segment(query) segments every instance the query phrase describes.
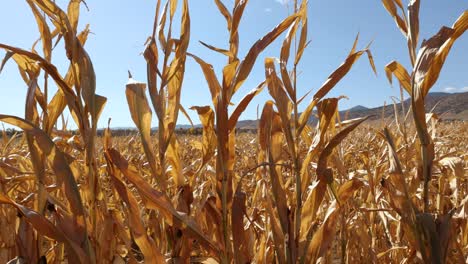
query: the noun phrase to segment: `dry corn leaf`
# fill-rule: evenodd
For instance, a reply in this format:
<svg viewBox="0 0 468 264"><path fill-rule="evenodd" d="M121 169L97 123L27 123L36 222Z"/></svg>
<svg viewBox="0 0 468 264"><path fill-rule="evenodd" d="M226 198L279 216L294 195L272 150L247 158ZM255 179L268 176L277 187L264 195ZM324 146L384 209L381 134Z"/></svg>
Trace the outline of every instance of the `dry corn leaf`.
<svg viewBox="0 0 468 264"><path fill-rule="evenodd" d="M230 45L230 51L233 56L233 58L237 58L238 51L239 47L239 39L238 28L244 11L246 6L249 1L250 0L235 0L235 1L232 13L232 17L229 30L230 32L230 37L229 41Z"/></svg>
<svg viewBox="0 0 468 264"><path fill-rule="evenodd" d="M202 144L202 154L203 152L202 163L197 171L199 171L203 168L212 157L214 155L216 147L215 143L216 141L216 135L214 127L214 113L212 109L208 106L199 107L195 106L189 109L196 110L200 118L203 127Z"/></svg>
<svg viewBox="0 0 468 264"><path fill-rule="evenodd" d="M50 30L45 18L39 11L37 7L32 1L33 0L26 0L29 5L33 13L36 20L36 23L39 28L39 30L41 37L41 41L44 57L47 61L51 61L52 43L52 38Z"/></svg>
<svg viewBox="0 0 468 264"><path fill-rule="evenodd" d="M279 160L282 150L282 140L281 121L279 116L276 112L272 112L271 120L270 135L268 135L267 147L270 166L269 167L270 175L271 179L272 191L274 198L275 204L278 211L280 221L283 232L285 234L289 233L289 228L288 213L289 209L287 205L287 198L285 190L279 175L278 174L277 166L275 166Z"/></svg>
<svg viewBox="0 0 468 264"><path fill-rule="evenodd" d="M218 100L218 96L220 93L222 89L220 84L216 76L212 65L205 62L205 61L198 57L192 54L188 53L187 55L188 55L194 59L200 66L202 70L208 85L211 95L213 103L216 109L216 107Z"/></svg>
<svg viewBox="0 0 468 264"><path fill-rule="evenodd" d="M222 72L223 74L222 87L224 87L224 90L222 91L226 91L225 88L230 86L232 83L236 75L236 71L240 63L238 59L236 58L223 67L223 71Z"/></svg>
<svg viewBox="0 0 468 264"><path fill-rule="evenodd" d="M238 67L236 75L234 79L230 85L228 90L228 94L229 98L239 89L246 79L250 73L259 54L268 46L280 35L293 23L298 19L298 14L293 14L284 20L271 31L259 40L250 48L248 53L245 58Z"/></svg>
<svg viewBox="0 0 468 264"><path fill-rule="evenodd" d="M403 9L400 0L382 0L383 5L390 15L394 18L395 22L402 33L405 37L407 36L408 32L408 26L406 20L407 19L402 18L398 13L397 7L395 5L396 2L402 11Z"/></svg>
<svg viewBox="0 0 468 264"><path fill-rule="evenodd" d="M228 130L232 132L235 128L238 120L240 116L245 110L252 99L262 91L266 82L264 81L263 81L255 88L243 97L231 115L229 119Z"/></svg>
<svg viewBox="0 0 468 264"><path fill-rule="evenodd" d="M294 65L298 65L298 64L301 59L308 44L307 40L308 24L308 16L307 12L308 2L303 0L301 4L301 6L298 12L301 16L301 22L302 26L301 31L299 42L297 45L297 50Z"/></svg>
<svg viewBox="0 0 468 264"><path fill-rule="evenodd" d="M366 49L355 52L349 55L345 60L328 78L325 82L314 95L312 100L300 116L298 134L300 134L303 129L308 122L308 121L313 109L320 100L345 76L349 71L353 65L360 57L365 51L369 54L370 51L366 48ZM371 66L374 64L371 56L368 57ZM372 67L373 69L376 67Z"/></svg>
<svg viewBox="0 0 468 264"><path fill-rule="evenodd" d="M67 16L70 22L71 28L73 28L74 32L77 32L77 29L79 20L80 10L80 6L81 2L85 2L81 0L70 0L68 4L67 11Z"/></svg>
<svg viewBox="0 0 468 264"><path fill-rule="evenodd" d="M151 127L152 113L147 100L145 92L146 92L146 85L137 81L133 80L130 75L130 78L126 85L126 93L127 101L131 115L133 121L137 127L140 133L142 141L143 148L151 169L152 177L157 180L163 190L166 188L165 183L165 179L161 178L161 176L158 171L156 163L156 158L152 148L151 131Z"/></svg>
<svg viewBox="0 0 468 264"><path fill-rule="evenodd" d="M276 106L279 114L281 118L281 123L283 130L283 132L286 138L287 144L290 149L291 155L295 153L293 136L291 130L291 121L292 103L288 97L287 92L281 80L277 76L275 67L274 62L272 58L265 58L265 75L270 95L272 96L275 101Z"/></svg>
<svg viewBox="0 0 468 264"><path fill-rule="evenodd" d="M227 27L228 31L231 31L232 23L232 17L230 13L226 7L222 2L221 0L214 0L214 1L220 12L225 18L227 23Z"/></svg>
<svg viewBox="0 0 468 264"><path fill-rule="evenodd" d="M5 195L0 194L0 203L7 204L14 206L18 211L20 215L26 219L40 234L55 240L59 242L67 244L68 248L67 253L73 258L81 263L89 263L90 259L79 245L74 243L68 239L64 233L59 230L46 218L35 211L31 210L24 206L13 201Z"/></svg>
<svg viewBox="0 0 468 264"><path fill-rule="evenodd" d="M318 109L318 116L319 120L318 127L318 132L313 139L313 141L308 150L306 155L303 160L303 164L301 168L301 173L302 193L304 194L308 186L311 179L311 175L309 169L309 165L314 158L319 154L324 145L327 132L333 117L334 117L338 109L338 98L327 98L329 99L324 99L317 105ZM312 206L304 206L303 209L308 210L315 208ZM304 218L307 218L313 214L304 213Z"/></svg>
<svg viewBox="0 0 468 264"><path fill-rule="evenodd" d="M234 255L235 263L249 263L252 261L252 257L250 254L251 249L249 247L249 236L248 232L244 228L244 216L247 211L246 206L246 193L242 191L242 184L238 183L235 194L233 198L231 218L232 226L232 235L234 250Z"/></svg>
<svg viewBox="0 0 468 264"><path fill-rule="evenodd" d="M119 152L114 149L108 149L107 151L112 161L116 166L125 176L138 190L141 196L145 198L147 208L148 208L160 211L164 216L166 221L171 225L179 225L186 231L190 233L190 235L199 240L198 242L204 245L208 249L219 255L220 247L214 242L210 240L190 218L177 212L167 197L162 193L154 189L141 177L133 166L129 165L127 161L123 158Z"/></svg>
<svg viewBox="0 0 468 264"><path fill-rule="evenodd" d="M38 194L37 203L35 209L39 212L43 213L45 208L46 200L46 194L44 184L46 178L45 169L45 158L40 150L36 144L34 144L34 140L33 136L26 132L26 137L31 156L31 161L33 165L36 175L38 184L37 185ZM31 79L26 96L25 111L25 118L32 123L37 126L39 125L39 115L37 109L34 93L38 89L37 84L37 79Z"/></svg>
<svg viewBox="0 0 468 264"><path fill-rule="evenodd" d="M310 247L308 242L305 247L303 256L306 260L307 263L316 263L317 260L324 255L329 248L334 237L337 227L338 222L337 221L341 211L342 207L341 208L335 200L328 208L324 221L317 231L314 234L310 242ZM341 186L338 191L338 197L341 202L344 203L353 196L354 192L361 188L364 184L362 182L356 179L351 179L353 180L348 181Z"/></svg>
<svg viewBox="0 0 468 264"><path fill-rule="evenodd" d="M389 81L391 85L392 81L392 73L397 78L401 86L411 95L411 81L410 76L406 70L401 64L396 61L392 61L385 66L385 70L387 78Z"/></svg>
<svg viewBox="0 0 468 264"><path fill-rule="evenodd" d="M215 47L206 43L202 41L199 41L202 45L209 49L222 54L226 56L231 57L233 56L231 52L231 51Z"/></svg>
<svg viewBox="0 0 468 264"><path fill-rule="evenodd" d="M116 175L117 172L109 156L105 156L108 163L108 171L111 178L114 186L118 193L120 197L127 206L128 212L129 223L128 225L132 233L136 243L142 252L145 258L145 262L154 263L161 263L165 261L164 257L158 249L155 244L151 237L147 235L146 227L144 225L140 216L140 212L137 200L124 184Z"/></svg>
<svg viewBox="0 0 468 264"><path fill-rule="evenodd" d="M294 102L296 102L296 95L294 91L293 85L291 81L289 73L286 67L289 59L290 54L290 48L292 40L295 36L299 25L299 21L295 21L290 27L285 39L281 48L280 59L280 69L282 81L284 85L290 99Z"/></svg>
<svg viewBox="0 0 468 264"><path fill-rule="evenodd" d="M414 85L417 85L421 91L422 96L425 97L438 78L443 65L447 56L450 51L453 44L468 28L468 11L465 11L456 21L451 28L444 27L435 35L428 40L423 41L416 60L414 71Z"/></svg>
<svg viewBox="0 0 468 264"><path fill-rule="evenodd" d="M411 0L408 6L408 22L407 22L409 26L408 29L407 37L408 43L408 47L410 54L410 58L413 66L415 64L416 58L416 50L418 42L419 34L419 15L420 1L418 0Z"/></svg>
<svg viewBox="0 0 468 264"><path fill-rule="evenodd" d="M39 253L36 245L37 241L35 238L34 230L31 224L29 224L22 216L19 220L19 223L16 240L16 244L18 252L18 256L24 258L26 263L31 262L39 261L38 253Z"/></svg>

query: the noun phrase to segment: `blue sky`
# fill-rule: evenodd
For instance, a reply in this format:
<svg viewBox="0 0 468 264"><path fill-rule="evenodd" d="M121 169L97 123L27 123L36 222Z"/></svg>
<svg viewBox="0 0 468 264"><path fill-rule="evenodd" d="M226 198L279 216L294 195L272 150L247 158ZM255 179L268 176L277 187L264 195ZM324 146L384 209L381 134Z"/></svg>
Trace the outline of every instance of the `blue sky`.
<svg viewBox="0 0 468 264"><path fill-rule="evenodd" d="M379 0L346 1L309 0L309 36L311 43L304 55L299 68L301 73L298 79L299 94L318 89L332 71L341 64L350 50L356 34L360 32L359 48L363 48L373 39L371 48L379 75L374 76L365 55L358 61L350 72L332 91L329 96L347 95L349 100L340 100L340 109L345 109L358 105L372 107L391 102L390 96L399 96L398 86L391 87L382 68L389 62L396 59L408 68L410 64L407 52L406 41ZM142 54L145 41L152 31L155 1L105 0L94 1L88 0L89 11L82 7L80 30L89 22L92 33L85 47L93 62L97 77L97 93L106 96L109 100L99 123L100 128L106 126L107 120L111 116L113 127L133 126L125 99L125 84L127 80L127 70L131 70L134 78L146 82L146 65ZM198 40L223 48L228 47L228 36L224 19L218 12L213 0L189 0L191 20L191 42L189 51L213 64L219 76L225 58L201 46ZM252 44L286 17L291 11L285 0L250 0L240 26L240 58L244 56ZM32 13L25 1L3 1L0 11L0 42L28 49L39 36ZM464 34L454 45L439 79L431 91L461 92L468 90L468 35ZM454 1L426 0L421 2L420 19L420 40L428 38L437 32L442 25L450 26L468 6L468 2L464 0ZM0 113L23 116L26 86L19 75L14 62L10 61L0 75ZM187 109L191 106L211 105L209 91L200 68L189 58L186 70L181 104ZM278 57L283 36L272 45L259 57L251 75L233 99L237 101L264 79L264 57ZM269 93L265 90L252 101L241 119L256 119L258 105L263 106L264 102L270 98ZM57 49L54 54L53 61L64 76L68 64L63 50ZM188 110L194 123L199 123L196 112ZM224 0L225 4L231 9L234 0ZM180 115L179 124L188 124L184 116ZM67 1L57 0L63 6ZM158 125L155 117L152 126ZM6 54L0 50L1 59ZM307 100L299 108L305 108Z"/></svg>

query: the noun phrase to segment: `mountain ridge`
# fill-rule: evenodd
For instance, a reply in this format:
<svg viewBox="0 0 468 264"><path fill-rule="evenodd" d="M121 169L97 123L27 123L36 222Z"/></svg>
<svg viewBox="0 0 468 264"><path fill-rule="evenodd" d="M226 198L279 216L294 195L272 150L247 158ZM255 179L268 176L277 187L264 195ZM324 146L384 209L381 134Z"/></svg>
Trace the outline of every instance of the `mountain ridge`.
<svg viewBox="0 0 468 264"><path fill-rule="evenodd" d="M451 120L468 121L468 92L455 93L433 92L426 95L426 111L432 111L438 115L443 120ZM374 120L382 117L382 112L385 118L393 117L395 111L393 101L391 104L374 107L367 107L360 105L355 106L345 110L339 111L341 120L352 119L372 115ZM240 120L237 125L237 128L244 129L255 129L257 126L257 120ZM406 112L410 107L412 99L408 98L402 102ZM315 123L317 120L313 113L309 119L309 123ZM399 112L401 112L401 102L395 104Z"/></svg>
<svg viewBox="0 0 468 264"><path fill-rule="evenodd" d="M426 101L426 111L431 111L434 107L434 112L443 120L452 121L450 120L468 121L468 92L455 93L435 92L427 94ZM379 106L380 107L369 107L358 105L345 110L339 111L341 120L352 119L372 115L374 120L381 118L383 113L386 118L392 117L394 114L394 105L392 101L392 104ZM239 129L251 130L257 128L257 120L246 119L248 120L239 120L236 127ZM193 127L189 124L182 124L175 127L178 129L185 130ZM407 98L404 102L405 111L409 110L411 103L410 98ZM111 129L116 130L136 130L136 127L119 127ZM314 123L318 120L314 115L314 111L309 119L309 123ZM401 114L401 102L396 104L397 109ZM201 124L194 124L193 128L202 128ZM151 131L157 131L158 127L152 127Z"/></svg>

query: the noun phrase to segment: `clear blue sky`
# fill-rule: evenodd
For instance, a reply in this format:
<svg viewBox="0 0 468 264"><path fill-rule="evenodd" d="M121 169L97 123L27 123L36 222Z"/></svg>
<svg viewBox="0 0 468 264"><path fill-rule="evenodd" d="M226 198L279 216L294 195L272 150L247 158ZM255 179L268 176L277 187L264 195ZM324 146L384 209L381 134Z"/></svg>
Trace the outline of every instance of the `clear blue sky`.
<svg viewBox="0 0 468 264"><path fill-rule="evenodd" d="M365 56L360 59L350 72L328 96L348 95L349 99L340 101L340 109L346 109L356 105L372 107L391 102L390 97L399 95L398 86L391 87L385 77L383 66L395 58L409 68L406 41L391 18L378 0L347 1L309 0L309 36L312 42L304 54L300 69L302 73L298 79L300 95L311 89L317 90L333 70L341 64L350 50L356 34L360 32L359 48L365 47L370 40L374 40L371 48L379 75L374 75ZM105 0L88 0L89 11L82 7L80 30L89 22L93 34L89 37L86 47L94 64L97 77L97 93L106 96L109 100L98 126L105 127L108 118L112 117L112 127L133 126L125 98L125 84L127 80L127 70L131 70L135 79L146 82L146 65L142 54L145 41L152 31L155 1ZM219 14L213 0L189 0L191 16L191 43L188 50L213 64L219 75L225 58L201 46L198 40L226 49L228 40L224 18ZM283 0L250 0L240 26L240 58L244 56L251 45L288 15L289 11ZM39 36L33 16L25 1L10 0L2 2L0 13L0 42L28 49ZM456 42L432 91L443 91L460 92L468 89L468 35L466 34ZM421 2L420 19L420 40L428 38L437 32L442 25L450 26L468 6L468 0L449 1L437 0L425 0ZM20 76L14 63L10 61L0 76L0 113L24 116L24 101L27 88ZM198 66L189 58L182 93L182 105L189 111L194 123L199 123L196 113L187 109L194 105L211 105L210 95L202 73ZM234 98L235 102L264 79L263 61L266 56L279 56L282 37L260 56L249 78ZM257 104L261 106L270 98L266 89L253 100L241 119L256 119ZM61 49L54 53L53 61L64 76L68 64ZM231 9L234 0L224 0L225 4ZM179 124L188 124L184 116L180 115ZM63 6L68 1L56 1ZM157 126L156 117L152 126ZM300 109L306 108L305 101ZM0 51L2 59L5 53Z"/></svg>

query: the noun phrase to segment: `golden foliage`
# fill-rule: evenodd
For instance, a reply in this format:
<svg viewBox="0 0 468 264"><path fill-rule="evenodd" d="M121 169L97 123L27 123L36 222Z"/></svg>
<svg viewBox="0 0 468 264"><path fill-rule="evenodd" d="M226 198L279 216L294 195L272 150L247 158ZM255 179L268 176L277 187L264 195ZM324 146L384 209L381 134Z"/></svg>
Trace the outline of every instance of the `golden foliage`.
<svg viewBox="0 0 468 264"><path fill-rule="evenodd" d="M439 123L436 114L426 114L424 99L436 81L452 45L468 28L468 15L465 11L451 27L444 27L417 50L419 35L419 0L410 0L407 17L401 0L381 0L407 40L412 71L396 61L387 64L384 71L391 83L393 74L411 97L414 126L401 119L385 120L388 126L362 125L367 118L341 121L338 111L339 98L325 98L362 55L367 54L372 70L376 72L369 46L357 51L358 36L344 61L315 92L302 114L297 110L309 93L297 95L297 68L308 44L307 29L307 1L294 1L294 12L252 45L243 59L239 58L239 28L248 0L235 0L232 12L219 0L213 0L226 21L229 38L225 50L200 41L203 46L228 57L220 78L206 60L188 52L190 37L190 13L188 1L168 0L164 6L157 0L153 31L143 52L147 65L147 84L130 79L125 90L130 114L139 134L113 137L108 127L99 138L96 125L107 99L96 94L95 72L85 46L90 27L78 32L80 6L84 1L70 0L66 12L53 0L26 0L36 20L40 36L30 51L0 43L6 54L0 70L12 58L27 86L24 118L0 114L0 121L16 126L24 131L12 135L3 130L0 155L0 261L14 263L124 263L164 263L353 263L464 263L468 254L468 210L466 165L468 146L467 123ZM180 103L187 58L195 60L205 76L213 105L189 107L198 113L202 127L202 136L176 134L179 112L188 116ZM265 58L265 80L247 94L231 109L233 97L247 79L262 51L284 34L284 38L278 58ZM236 126L241 115L255 96L266 87L272 99L264 103L256 133L237 133ZM63 78L51 61L53 47L63 39L69 66ZM75 133L56 126L66 107L79 129ZM48 99L48 79L56 83L60 90ZM158 135L151 135L153 110L158 118ZM318 121L315 126L308 121L316 114ZM181 28L178 36L173 36L173 27ZM42 48L42 55L34 48L39 42ZM287 67L293 49L294 63ZM39 83L41 72L45 77L44 85Z"/></svg>

